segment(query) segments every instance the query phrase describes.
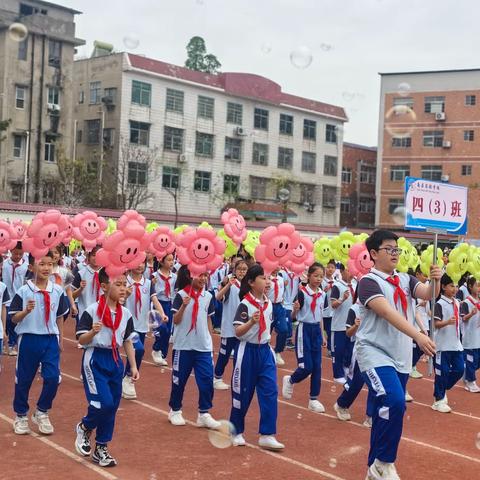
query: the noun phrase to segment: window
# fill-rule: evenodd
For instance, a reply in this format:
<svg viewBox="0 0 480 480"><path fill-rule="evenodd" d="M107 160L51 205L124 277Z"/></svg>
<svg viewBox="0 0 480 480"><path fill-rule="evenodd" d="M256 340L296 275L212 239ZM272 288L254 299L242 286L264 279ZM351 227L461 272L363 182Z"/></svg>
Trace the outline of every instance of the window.
<svg viewBox="0 0 480 480"><path fill-rule="evenodd" d="M84 102L84 100L85 96L84 91L80 91L79 93L79 97L78 102L79 104L83 104Z"/></svg>
<svg viewBox="0 0 480 480"><path fill-rule="evenodd" d="M211 174L210 172L200 171L195 171L194 176L194 190L200 192L210 192Z"/></svg>
<svg viewBox="0 0 480 480"><path fill-rule="evenodd" d="M251 198L253 199L262 200L266 198L266 194L267 180L266 178L258 177L250 177L250 182Z"/></svg>
<svg viewBox="0 0 480 480"><path fill-rule="evenodd" d="M60 41L58 41L50 39L49 42L49 53L48 62L49 66L52 66L58 68L60 67L61 59L61 51L62 45Z"/></svg>
<svg viewBox="0 0 480 480"><path fill-rule="evenodd" d="M322 206L326 208L334 208L336 207L337 195L337 191L336 187L324 185L323 187L322 202Z"/></svg>
<svg viewBox="0 0 480 480"><path fill-rule="evenodd" d="M312 140L316 140L316 121L304 119L303 138L305 139Z"/></svg>
<svg viewBox="0 0 480 480"><path fill-rule="evenodd" d="M165 188L178 189L180 185L180 169L176 167L163 166L162 171L162 186Z"/></svg>
<svg viewBox="0 0 480 480"><path fill-rule="evenodd" d="M392 165L390 168L390 181L395 182L402 182L404 181L406 177L410 175L410 169L409 165Z"/></svg>
<svg viewBox="0 0 480 480"><path fill-rule="evenodd" d="M426 166L422 166L421 169L421 177L428 180L440 181L442 176L442 166L440 165L428 165Z"/></svg>
<svg viewBox="0 0 480 480"><path fill-rule="evenodd" d="M464 176L468 176L472 175L472 165L462 165L461 168L461 175Z"/></svg>
<svg viewBox="0 0 480 480"><path fill-rule="evenodd" d="M397 148L410 148L411 146L411 137L393 137L392 140L392 147Z"/></svg>
<svg viewBox="0 0 480 480"><path fill-rule="evenodd" d="M56 203L56 187L54 183L52 182L45 182L42 187L42 200L43 204L49 204L51 205Z"/></svg>
<svg viewBox="0 0 480 480"><path fill-rule="evenodd" d="M347 184L351 184L352 180L352 169L343 167L345 168L342 168L342 183Z"/></svg>
<svg viewBox="0 0 480 480"><path fill-rule="evenodd" d="M267 166L268 164L268 144L254 143L253 142L253 147L252 164L257 165Z"/></svg>
<svg viewBox="0 0 480 480"><path fill-rule="evenodd" d="M404 199L402 198L390 198L388 204L388 211L390 215L392 215L398 207L403 207L404 205Z"/></svg>
<svg viewBox="0 0 480 480"><path fill-rule="evenodd" d="M166 100L166 110L181 113L183 113L184 109L184 92L182 91L171 89L167 89Z"/></svg>
<svg viewBox="0 0 480 480"><path fill-rule="evenodd" d="M198 117L210 119L214 119L214 98L207 97L203 96L198 96L198 102L197 113Z"/></svg>
<svg viewBox="0 0 480 480"><path fill-rule="evenodd" d="M51 135L46 135L45 139L45 143L44 160L48 162L55 162L55 137Z"/></svg>
<svg viewBox="0 0 480 480"><path fill-rule="evenodd" d="M113 128L104 128L103 131L103 143L105 147L111 147L114 145L115 135L115 129Z"/></svg>
<svg viewBox="0 0 480 480"><path fill-rule="evenodd" d="M257 129L264 130L268 130L268 126L269 114L268 110L263 109L259 108L255 108L254 113L254 128Z"/></svg>
<svg viewBox="0 0 480 480"><path fill-rule="evenodd" d="M349 214L350 212L351 202L350 197L343 197L341 198L340 207L340 212L344 214Z"/></svg>
<svg viewBox="0 0 480 480"><path fill-rule="evenodd" d="M147 184L147 164L142 162L136 162L128 161L128 183L133 185L146 186Z"/></svg>
<svg viewBox="0 0 480 480"><path fill-rule="evenodd" d="M164 150L168 151L179 152L181 153L183 150L183 129L181 129L165 126L164 129Z"/></svg>
<svg viewBox="0 0 480 480"><path fill-rule="evenodd" d="M311 152L302 152L302 170L303 172L316 173L316 154Z"/></svg>
<svg viewBox="0 0 480 480"><path fill-rule="evenodd" d="M213 157L214 141L214 135L204 133L196 132L196 155L208 157Z"/></svg>
<svg viewBox="0 0 480 480"><path fill-rule="evenodd" d="M315 202L316 198L315 199L316 186L311 184L300 184L300 203L306 203L313 204L317 203Z"/></svg>
<svg viewBox="0 0 480 480"><path fill-rule="evenodd" d="M412 97L395 97L393 100L393 106L405 106L411 109L413 109L414 104L413 99Z"/></svg>
<svg viewBox="0 0 480 480"><path fill-rule="evenodd" d="M132 82L131 102L136 104L145 106L150 107L151 105L151 84L134 80Z"/></svg>
<svg viewBox="0 0 480 480"><path fill-rule="evenodd" d="M465 130L464 133L464 141L474 141L474 130Z"/></svg>
<svg viewBox="0 0 480 480"><path fill-rule="evenodd" d="M134 121L130 121L130 143L135 144L147 146L149 145L149 136L150 124L141 122Z"/></svg>
<svg viewBox="0 0 480 480"><path fill-rule="evenodd" d="M358 209L359 213L364 213L371 214L375 213L375 200L371 198L360 198L359 203Z"/></svg>
<svg viewBox="0 0 480 480"><path fill-rule="evenodd" d="M17 59L20 60L27 60L28 46L28 37L23 40L24 41L19 42L18 46L18 50Z"/></svg>
<svg viewBox="0 0 480 480"><path fill-rule="evenodd" d="M240 104L229 102L227 104L227 123L230 123L238 125L242 125L243 110L243 106Z"/></svg>
<svg viewBox="0 0 480 480"><path fill-rule="evenodd" d="M444 135L443 131L424 131L423 134L423 146L426 147L442 147L443 143L443 135Z"/></svg>
<svg viewBox="0 0 480 480"><path fill-rule="evenodd" d="M465 100L465 105L468 106L472 106L476 105L476 95L466 95Z"/></svg>
<svg viewBox="0 0 480 480"><path fill-rule="evenodd" d="M242 140L228 137L225 137L225 159L236 161L240 162L242 153Z"/></svg>
<svg viewBox="0 0 480 480"><path fill-rule="evenodd" d="M48 104L60 105L59 104L59 96L60 92L58 87L49 87L48 90Z"/></svg>
<svg viewBox="0 0 480 480"><path fill-rule="evenodd" d="M337 143L337 139L336 126L327 124L326 127L326 142L329 143Z"/></svg>
<svg viewBox="0 0 480 480"><path fill-rule="evenodd" d="M327 154L324 158L324 175L329 176L337 176L337 167L338 161L337 157L333 156L328 156Z"/></svg>
<svg viewBox="0 0 480 480"><path fill-rule="evenodd" d="M91 82L90 85L90 104L99 104L101 100L101 84L100 80L95 82Z"/></svg>
<svg viewBox="0 0 480 480"><path fill-rule="evenodd" d="M375 184L375 180L376 172L375 167L373 167L365 165L361 165L360 170L360 181L361 183L370 184Z"/></svg>
<svg viewBox="0 0 480 480"><path fill-rule="evenodd" d="M430 97L425 97L424 109L425 113L437 113L444 112L445 110L445 97L443 96L428 96Z"/></svg>
<svg viewBox="0 0 480 480"><path fill-rule="evenodd" d="M279 133L282 134L289 135L293 135L293 116L285 114L280 114L280 118Z"/></svg>
<svg viewBox="0 0 480 480"><path fill-rule="evenodd" d="M226 175L224 177L224 194L232 196L234 196L238 195L239 191L240 176Z"/></svg>
<svg viewBox="0 0 480 480"><path fill-rule="evenodd" d="M26 88L22 86L16 86L15 95L15 105L17 109L24 109L25 105L26 93Z"/></svg>
<svg viewBox="0 0 480 480"><path fill-rule="evenodd" d="M82 141L83 136L83 132L80 128L80 130L77 130L76 135L76 141L77 143L81 143Z"/></svg>
<svg viewBox="0 0 480 480"><path fill-rule="evenodd" d="M23 156L23 152L24 138L22 135L14 134L13 137L13 157L17 158L21 158Z"/></svg>
<svg viewBox="0 0 480 480"><path fill-rule="evenodd" d="M278 168L291 170L292 169L293 161L293 149L289 148L279 147L278 152L278 162L277 164Z"/></svg>
<svg viewBox="0 0 480 480"><path fill-rule="evenodd" d="M106 101L104 103L112 105L114 105L116 102L117 88L111 87L113 88L105 88L104 91L104 97Z"/></svg>
<svg viewBox="0 0 480 480"><path fill-rule="evenodd" d="M91 145L100 143L100 129L101 123L99 119L94 119L96 120L87 120L86 123L87 140L87 144Z"/></svg>

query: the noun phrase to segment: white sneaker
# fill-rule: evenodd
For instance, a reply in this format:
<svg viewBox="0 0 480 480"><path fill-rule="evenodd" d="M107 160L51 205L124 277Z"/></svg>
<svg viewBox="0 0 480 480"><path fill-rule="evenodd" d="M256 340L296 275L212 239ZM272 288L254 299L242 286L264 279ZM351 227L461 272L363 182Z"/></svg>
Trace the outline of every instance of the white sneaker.
<svg viewBox="0 0 480 480"><path fill-rule="evenodd" d="M410 372L409 376L414 379L419 379L423 377L423 374L419 372L416 368L417 367L413 367L411 372Z"/></svg>
<svg viewBox="0 0 480 480"><path fill-rule="evenodd" d="M166 360L164 359L162 354L161 351L152 351L151 356L152 354L152 359L155 364L159 366L167 366L168 364Z"/></svg>
<svg viewBox="0 0 480 480"><path fill-rule="evenodd" d="M183 417L182 412L181 410L177 411L170 410L168 414L168 419L171 424L175 426L182 426L186 425L186 421Z"/></svg>
<svg viewBox="0 0 480 480"><path fill-rule="evenodd" d="M310 399L308 405L308 409L316 413L323 413L325 412L325 408L321 402L316 399Z"/></svg>
<svg viewBox="0 0 480 480"><path fill-rule="evenodd" d="M275 451L284 449L285 447L284 445L276 440L275 436L271 435L262 435L259 439L258 443L261 448L268 450L275 450Z"/></svg>
<svg viewBox="0 0 480 480"><path fill-rule="evenodd" d="M215 378L213 382L213 385L214 389L219 390L227 390L231 387L229 385L224 382L222 378Z"/></svg>
<svg viewBox="0 0 480 480"><path fill-rule="evenodd" d="M381 462L377 459L375 459L374 463L370 466L368 472L367 476L367 480L401 480L396 470L394 463Z"/></svg>
<svg viewBox="0 0 480 480"><path fill-rule="evenodd" d="M17 356L18 353L16 347L14 346L12 347L8 347L8 356Z"/></svg>
<svg viewBox="0 0 480 480"><path fill-rule="evenodd" d="M285 362L282 357L280 353L276 353L275 356L275 361L278 366L284 366L285 364Z"/></svg>
<svg viewBox="0 0 480 480"><path fill-rule="evenodd" d="M337 418L342 421L347 421L351 420L351 415L348 409L340 407L336 402L333 407L337 415Z"/></svg>
<svg viewBox="0 0 480 480"><path fill-rule="evenodd" d="M365 421L364 419L363 425L368 428L372 428L372 417L368 416L366 416Z"/></svg>
<svg viewBox="0 0 480 480"><path fill-rule="evenodd" d="M47 412L43 412L36 410L32 416L32 422L38 425L39 430L41 434L47 435L51 435L54 431L53 425L51 423Z"/></svg>
<svg viewBox="0 0 480 480"><path fill-rule="evenodd" d="M410 395L408 391L406 391L405 396L405 402L411 402L413 401L413 397Z"/></svg>
<svg viewBox="0 0 480 480"><path fill-rule="evenodd" d="M123 378L122 383L122 397L126 399L136 399L137 397L135 386L135 385L132 379L127 375Z"/></svg>
<svg viewBox="0 0 480 480"><path fill-rule="evenodd" d="M450 406L448 404L446 397L442 399L434 402L431 407L432 409L441 413L450 413L452 410Z"/></svg>
<svg viewBox="0 0 480 480"><path fill-rule="evenodd" d="M21 435L25 435L30 433L30 430L27 416L16 416L15 420L14 421L14 430L15 434Z"/></svg>
<svg viewBox="0 0 480 480"><path fill-rule="evenodd" d="M342 385L345 385L347 382L345 377L340 377L342 378L334 378L333 382L338 383Z"/></svg>
<svg viewBox="0 0 480 480"><path fill-rule="evenodd" d="M196 422L197 427L206 428L213 429L211 430L216 430L220 428L221 427L221 423L217 421L208 413L199 413L197 419L197 424Z"/></svg>
<svg viewBox="0 0 480 480"><path fill-rule="evenodd" d="M472 393L476 393L480 392L480 388L476 383L475 381L469 382L470 381L465 381L465 390L466 390Z"/></svg>
<svg viewBox="0 0 480 480"><path fill-rule="evenodd" d="M244 439L243 434L238 434L232 437L232 445L235 446L245 446L246 444L245 437Z"/></svg>
<svg viewBox="0 0 480 480"><path fill-rule="evenodd" d="M290 381L291 377L290 375L287 375L283 377L282 391L282 396L286 399L291 399L293 394L294 386Z"/></svg>

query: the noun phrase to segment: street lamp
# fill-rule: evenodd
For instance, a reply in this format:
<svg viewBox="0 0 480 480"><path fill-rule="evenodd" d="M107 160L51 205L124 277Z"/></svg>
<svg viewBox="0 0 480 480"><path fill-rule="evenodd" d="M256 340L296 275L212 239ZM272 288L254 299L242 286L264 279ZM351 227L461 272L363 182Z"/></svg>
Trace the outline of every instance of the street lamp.
<svg viewBox="0 0 480 480"><path fill-rule="evenodd" d="M278 192L278 196L279 200L282 202L282 221L283 223L287 222L287 213L288 203L290 196L290 191L286 188L281 188Z"/></svg>

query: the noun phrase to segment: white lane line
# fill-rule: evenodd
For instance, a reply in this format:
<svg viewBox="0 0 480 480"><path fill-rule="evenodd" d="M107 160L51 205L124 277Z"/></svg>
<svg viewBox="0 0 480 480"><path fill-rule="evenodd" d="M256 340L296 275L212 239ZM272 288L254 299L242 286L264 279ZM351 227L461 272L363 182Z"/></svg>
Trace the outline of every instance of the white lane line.
<svg viewBox="0 0 480 480"><path fill-rule="evenodd" d="M79 456L54 442L50 439L44 436L38 434L32 431L29 435L64 455L70 459L82 465L83 466L92 470L102 477L111 480L118 480L118 477L91 463ZM0 414L0 419L12 425L13 425L13 420L9 417L1 413Z"/></svg>

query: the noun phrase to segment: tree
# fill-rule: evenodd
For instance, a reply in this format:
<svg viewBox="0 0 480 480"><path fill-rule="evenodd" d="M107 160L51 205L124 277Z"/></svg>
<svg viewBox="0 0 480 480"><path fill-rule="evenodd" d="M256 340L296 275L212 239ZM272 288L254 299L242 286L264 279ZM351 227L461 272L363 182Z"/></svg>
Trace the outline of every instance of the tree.
<svg viewBox="0 0 480 480"><path fill-rule="evenodd" d="M214 74L218 73L221 64L215 55L207 53L205 41L202 37L194 36L190 40L186 48L188 57L185 63L185 67L196 71Z"/></svg>
<svg viewBox="0 0 480 480"><path fill-rule="evenodd" d="M7 138L3 136L2 133L3 132L7 130L11 122L11 119L7 119L9 120L0 120L0 143L6 139Z"/></svg>

